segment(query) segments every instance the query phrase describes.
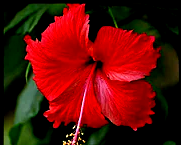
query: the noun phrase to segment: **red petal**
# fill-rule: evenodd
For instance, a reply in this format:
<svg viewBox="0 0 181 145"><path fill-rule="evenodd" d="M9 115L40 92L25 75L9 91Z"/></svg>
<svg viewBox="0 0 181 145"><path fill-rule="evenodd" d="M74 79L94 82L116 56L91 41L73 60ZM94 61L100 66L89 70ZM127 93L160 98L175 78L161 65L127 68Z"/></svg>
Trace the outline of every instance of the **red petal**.
<svg viewBox="0 0 181 145"><path fill-rule="evenodd" d="M151 124L152 122L151 118L148 116L155 113L150 109L155 106L155 102L153 99L154 95L155 97L155 92L153 92L151 85L147 82L143 80L134 81L129 83L127 82L123 82L112 80L110 80L100 72L97 72L97 74L95 80L95 90L98 101L99 102L101 106L102 112L110 121L116 125L120 125L129 126L135 130L139 127L143 127L146 123Z"/></svg>
<svg viewBox="0 0 181 145"><path fill-rule="evenodd" d="M99 60L103 62L103 69L106 74L109 78L113 80L128 81L137 80L143 78L148 75L152 69L156 67L157 58L160 56L159 52L158 52L160 49L155 50L153 47L153 43L155 40L154 36L148 36L144 33L145 34L141 34L133 33L131 29L131 31L123 30L119 28L115 28L110 26L103 26L99 31L93 47L93 52L94 58L95 60Z"/></svg>
<svg viewBox="0 0 181 145"><path fill-rule="evenodd" d="M88 21L89 16L85 14L85 5L81 5L69 11L66 15L60 17L56 17L54 23L50 24L50 26L42 33L42 37L41 42L37 41L39 40L33 41L30 36L25 36L25 40L28 45L26 49L28 53L25 58L31 62L35 76L34 79L40 91L44 94L46 98L50 101L54 99L59 96L66 89L71 85L80 74L80 70L84 69L86 63L89 59L88 50L87 46L89 42L88 36L89 24L88 26L89 19Z"/></svg>
<svg viewBox="0 0 181 145"><path fill-rule="evenodd" d="M72 10L78 7L79 6L81 5L79 4L67 4L68 8L64 8L63 10L63 14L67 14L69 10Z"/></svg>
<svg viewBox="0 0 181 145"><path fill-rule="evenodd" d="M48 52L57 57L60 57L65 59L69 59L73 61L82 61L84 62L86 58L87 60L88 52L87 45L89 42L88 36L89 28L89 23L88 25L89 19L89 15L85 15L85 5L83 4L79 6L70 11L65 15L58 18L58 17L55 18L55 22L51 24L50 25L42 34L42 38L41 42L42 44Z"/></svg>
<svg viewBox="0 0 181 145"><path fill-rule="evenodd" d="M90 72L92 65L91 65L86 68L70 87L63 92L59 97L54 100L50 102L50 110L46 111L44 115L48 120L52 122L54 121L53 127L56 128L60 125L61 122L65 122L65 126L66 125L71 122L78 122L83 96L84 91L87 84L86 80ZM98 128L108 123L105 119L101 112L101 109L95 97L94 91L93 89L93 85L92 81L91 81L88 87L87 94L85 99L85 103L83 113L81 124L87 124L88 127Z"/></svg>

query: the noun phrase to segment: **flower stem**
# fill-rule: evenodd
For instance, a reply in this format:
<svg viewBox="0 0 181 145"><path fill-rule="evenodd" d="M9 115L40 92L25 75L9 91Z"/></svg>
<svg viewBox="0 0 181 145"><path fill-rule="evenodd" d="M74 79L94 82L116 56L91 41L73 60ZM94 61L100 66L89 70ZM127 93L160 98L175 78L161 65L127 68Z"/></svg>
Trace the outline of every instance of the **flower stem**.
<svg viewBox="0 0 181 145"><path fill-rule="evenodd" d="M108 7L108 10L113 20L115 27L118 28L118 26L114 16L112 12L110 7Z"/></svg>

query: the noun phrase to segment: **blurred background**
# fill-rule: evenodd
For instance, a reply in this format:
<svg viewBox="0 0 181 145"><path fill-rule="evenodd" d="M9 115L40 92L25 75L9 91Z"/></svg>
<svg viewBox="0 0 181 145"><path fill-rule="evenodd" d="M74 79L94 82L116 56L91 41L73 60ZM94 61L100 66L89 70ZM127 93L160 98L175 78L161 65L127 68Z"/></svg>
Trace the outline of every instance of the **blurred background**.
<svg viewBox="0 0 181 145"><path fill-rule="evenodd" d="M152 117L153 121L153 125L147 125L135 132L129 127L120 126L118 127L110 123L110 124L99 129L85 128L82 129L85 135L82 138L87 141L87 145L102 145L115 144L130 145L134 144L147 145L176 145L178 141L179 126L178 117L180 115L179 108L179 94L180 92L178 88L179 82L179 66L178 51L180 47L178 39L179 35L178 20L179 22L178 7L178 3L172 3L153 4L147 3L121 3L123 4L118 6L112 5L104 5L88 4L86 6L86 13L90 15L90 25L89 36L90 40L94 41L98 31L102 26L114 26L113 20L108 11L108 6L110 7L117 23L119 28L131 30L132 29L136 32L141 33L145 32L149 35L153 35L157 38L154 44L155 48L161 46L161 56L158 60L157 68L153 70L150 76L146 78L152 85L157 94L155 98L156 102L156 106L152 109L156 112ZM62 15L62 11L66 4L24 4L18 5L5 3L4 8L4 98L3 102L4 112L4 145L50 145L61 144L67 134L72 132L73 123L66 126L62 125L57 129L52 129L52 123L47 121L43 114L48 108L48 102L37 89L35 84L32 80L32 69L24 59L26 53L25 49L26 45L23 39L26 34L30 34L34 40L37 38L41 41L41 33L47 28L50 23L54 22L54 16L58 16ZM26 84L25 74L27 74L27 82Z"/></svg>

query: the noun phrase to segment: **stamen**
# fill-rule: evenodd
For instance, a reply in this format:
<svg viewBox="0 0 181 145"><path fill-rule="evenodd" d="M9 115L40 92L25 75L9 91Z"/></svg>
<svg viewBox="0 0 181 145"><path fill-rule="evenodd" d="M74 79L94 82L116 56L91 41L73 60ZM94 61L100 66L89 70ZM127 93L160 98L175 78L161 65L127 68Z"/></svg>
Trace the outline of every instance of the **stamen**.
<svg viewBox="0 0 181 145"><path fill-rule="evenodd" d="M75 135L75 131L72 133L66 135L67 141L63 141L63 145L72 145L73 144L73 145L82 145L83 143L85 143L85 140L84 140L81 138L81 135L83 135L83 133L82 130L79 128L79 132L78 132L78 139L77 139L77 142L76 142L73 144L73 141L72 141L72 136L74 138ZM74 129L76 128L76 125L73 128Z"/></svg>

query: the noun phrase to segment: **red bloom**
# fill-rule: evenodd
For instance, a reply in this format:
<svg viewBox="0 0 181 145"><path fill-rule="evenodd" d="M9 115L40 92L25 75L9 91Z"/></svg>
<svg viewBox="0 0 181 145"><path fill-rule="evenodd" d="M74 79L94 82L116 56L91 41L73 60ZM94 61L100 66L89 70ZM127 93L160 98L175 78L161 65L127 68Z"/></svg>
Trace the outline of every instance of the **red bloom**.
<svg viewBox="0 0 181 145"><path fill-rule="evenodd" d="M155 102L153 99L155 95L150 84L143 80L139 80L147 76L148 76L151 70L156 67L156 63L159 56L159 49L153 49L153 43L155 40L154 36L148 36L145 34L138 34L131 31L123 30L119 28L115 28L110 26L105 26L100 29L97 35L95 42L91 42L88 37L89 29L89 15L85 14L85 4L73 4L63 10L64 15L59 17L55 16L55 22L51 24L42 34L41 41L33 41L29 35L24 38L27 44L27 54L25 59L30 61L32 65L34 74L35 74L34 79L38 88L49 101L49 110L44 113L44 114L50 122L54 122L53 127L57 128L61 122L65 122L65 125L71 122L77 122L81 120L81 124L87 124L87 126L97 128L109 123L105 118L106 116L110 121L116 125L122 125L129 126L134 129L144 126L146 123L151 124L152 122L150 115L155 113L150 109L155 106ZM81 113L81 119L78 119Z"/></svg>

